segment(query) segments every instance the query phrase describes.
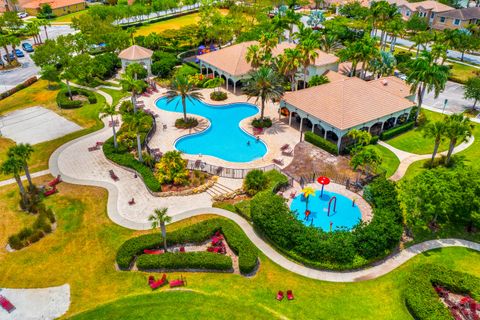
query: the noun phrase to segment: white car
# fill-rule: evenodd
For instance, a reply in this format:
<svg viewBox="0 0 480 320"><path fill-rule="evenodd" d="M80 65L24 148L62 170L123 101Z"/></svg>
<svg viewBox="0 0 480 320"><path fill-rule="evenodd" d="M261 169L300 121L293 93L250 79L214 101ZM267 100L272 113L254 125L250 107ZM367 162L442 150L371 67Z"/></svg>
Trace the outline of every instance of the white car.
<svg viewBox="0 0 480 320"><path fill-rule="evenodd" d="M19 18L25 18L29 15L25 12L18 12L17 14Z"/></svg>

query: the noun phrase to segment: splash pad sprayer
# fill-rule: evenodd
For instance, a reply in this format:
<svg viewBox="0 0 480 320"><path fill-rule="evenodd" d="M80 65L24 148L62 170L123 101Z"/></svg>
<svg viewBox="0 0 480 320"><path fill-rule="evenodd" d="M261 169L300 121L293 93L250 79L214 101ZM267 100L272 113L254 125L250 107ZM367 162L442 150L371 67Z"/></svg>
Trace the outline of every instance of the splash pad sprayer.
<svg viewBox="0 0 480 320"><path fill-rule="evenodd" d="M331 220L330 225L330 233L332 230L333 222Z"/></svg>
<svg viewBox="0 0 480 320"><path fill-rule="evenodd" d="M333 196L330 200L328 205L328 209L327 216L330 216L331 204L333 200L334 202L334 206L333 211L336 212L336 203L337 201L336 196Z"/></svg>
<svg viewBox="0 0 480 320"><path fill-rule="evenodd" d="M322 186L320 198L323 196L324 186L329 184L330 183L330 179L328 177L324 176L320 176L317 180L317 182L321 184Z"/></svg>

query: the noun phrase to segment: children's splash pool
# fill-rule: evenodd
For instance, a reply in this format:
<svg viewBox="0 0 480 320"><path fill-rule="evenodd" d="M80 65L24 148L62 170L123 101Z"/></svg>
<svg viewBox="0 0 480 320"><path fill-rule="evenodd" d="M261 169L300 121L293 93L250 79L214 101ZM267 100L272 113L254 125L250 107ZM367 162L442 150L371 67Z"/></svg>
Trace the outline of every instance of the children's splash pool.
<svg viewBox="0 0 480 320"><path fill-rule="evenodd" d="M290 208L296 213L298 219L308 226L320 227L327 232L331 230L334 231L337 229L342 228L350 230L361 221L361 213L357 204L352 205L354 200L334 192L324 191L322 197L320 197L321 191L316 189L315 196L310 196L308 200L308 209L310 213L307 218L305 214L307 202L303 194L298 195L292 200ZM330 203L330 213L328 209Z"/></svg>

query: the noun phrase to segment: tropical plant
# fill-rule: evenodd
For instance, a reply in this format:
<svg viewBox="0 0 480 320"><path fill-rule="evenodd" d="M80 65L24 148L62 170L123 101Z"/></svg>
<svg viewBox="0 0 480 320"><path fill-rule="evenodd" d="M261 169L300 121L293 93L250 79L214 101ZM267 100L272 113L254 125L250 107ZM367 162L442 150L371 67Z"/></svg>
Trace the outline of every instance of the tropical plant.
<svg viewBox="0 0 480 320"><path fill-rule="evenodd" d="M31 156L34 151L34 149L30 144L26 143L19 143L21 144L17 144L14 146L10 147L7 153L8 157L12 157L17 159L22 162L23 169L29 185L30 190L34 189L33 188L33 184L30 173L28 165L28 161L30 160Z"/></svg>
<svg viewBox="0 0 480 320"><path fill-rule="evenodd" d="M426 50L426 46L432 39L432 35L430 32L426 31L421 31L423 32L418 32L413 35L410 39L413 43L411 47L412 48L416 48L416 56L418 59L420 52L421 46L424 52Z"/></svg>
<svg viewBox="0 0 480 320"><path fill-rule="evenodd" d="M186 102L188 101L192 103L196 101L203 100L203 96L189 79L185 76L181 75L177 75L172 79L171 83L170 88L166 93L167 103L170 103L176 100L176 106L181 102L183 109L183 116L185 123L187 120L187 107Z"/></svg>
<svg viewBox="0 0 480 320"><path fill-rule="evenodd" d="M285 49L283 54L277 57L277 67L279 72L289 79L290 83L290 87L291 91L295 91L296 87L296 75L298 71L301 66L303 56L298 48L291 49L290 48Z"/></svg>
<svg viewBox="0 0 480 320"><path fill-rule="evenodd" d="M312 39L306 39L299 45L299 49L301 56L300 62L302 66L303 72L303 82L304 88L306 88L307 82L308 67L314 63L316 58L319 56L318 48L319 44L316 40Z"/></svg>
<svg viewBox="0 0 480 320"><path fill-rule="evenodd" d="M309 198L315 196L315 190L311 187L304 187L302 191L303 197L305 198L306 204L306 210L308 210Z"/></svg>
<svg viewBox="0 0 480 320"><path fill-rule="evenodd" d="M445 161L445 165L449 165L453 151L458 141L466 142L472 135L474 126L471 122L469 118L465 117L461 114L453 114L447 118L446 123L446 138L450 139L448 152Z"/></svg>
<svg viewBox="0 0 480 320"><path fill-rule="evenodd" d="M223 78L219 77L215 77L206 81L203 86L205 88L213 88L215 93L225 82L225 81Z"/></svg>
<svg viewBox="0 0 480 320"><path fill-rule="evenodd" d="M378 78L385 75L391 75L395 69L397 62L395 56L390 52L384 51L380 51L380 54L373 59L370 63L370 70L375 78L376 73Z"/></svg>
<svg viewBox="0 0 480 320"><path fill-rule="evenodd" d="M446 125L444 121L437 121L435 122L431 122L426 124L423 128L424 136L428 138L433 138L434 140L434 149L432 154L431 163L433 165L435 157L437 153L440 144L445 137L446 131Z"/></svg>
<svg viewBox="0 0 480 320"><path fill-rule="evenodd" d="M151 222L152 229L156 229L160 227L162 236L164 248L165 252L167 252L167 242L166 223L170 223L172 221L172 217L168 216L168 208L164 207L165 208L155 209L153 214L149 216L148 220Z"/></svg>
<svg viewBox="0 0 480 320"><path fill-rule="evenodd" d="M352 166L353 170L357 170L358 166L362 166L364 174L368 174L373 171L374 172L381 163L382 159L379 153L375 149L365 148L359 152L354 155L351 159L350 164Z"/></svg>
<svg viewBox="0 0 480 320"><path fill-rule="evenodd" d="M183 160L179 151L169 151L164 154L160 160L156 165L157 175L156 173L157 178L161 184L165 184L172 183L175 185L184 185L188 183L189 173L186 166L187 161Z"/></svg>
<svg viewBox="0 0 480 320"><path fill-rule="evenodd" d="M124 73L136 80L144 80L148 75L147 71L141 64L137 63L132 63L127 66Z"/></svg>
<svg viewBox="0 0 480 320"><path fill-rule="evenodd" d="M142 151L142 145L140 133L141 133L143 127L148 124L148 116L141 112L137 112L132 114L126 114L122 117L125 123L128 130L133 132L136 134L137 146L137 154L139 162L143 162Z"/></svg>
<svg viewBox="0 0 480 320"><path fill-rule="evenodd" d="M250 63L251 67L255 70L262 64L263 58L260 47L259 45L252 45L247 48L246 59L247 62Z"/></svg>
<svg viewBox="0 0 480 320"><path fill-rule="evenodd" d="M21 172L23 169L23 161L13 156L9 156L2 164L0 167L0 172L5 175L13 175L16 182L19 188L20 193L21 197L21 201L24 207L26 207L26 192L20 177Z"/></svg>
<svg viewBox="0 0 480 320"><path fill-rule="evenodd" d="M319 10L312 10L307 20L307 25L313 28L313 29L317 29L321 24L321 23L325 21L325 18L323 14L323 11Z"/></svg>
<svg viewBox="0 0 480 320"><path fill-rule="evenodd" d="M249 172L248 172L245 178L243 185L244 190L246 191L248 195L253 196L260 191L264 190L267 186L268 182L268 180L266 176L263 171L256 169Z"/></svg>
<svg viewBox="0 0 480 320"><path fill-rule="evenodd" d="M260 120L264 121L265 102L269 100L277 100L281 98L284 92L281 78L271 68L262 66L258 70L251 72L248 78L244 81L244 85L243 90L248 97L248 99L255 98L256 104L260 99L261 103L261 111Z"/></svg>
<svg viewBox="0 0 480 320"><path fill-rule="evenodd" d="M47 27L51 26L51 24L48 20L44 19L38 19L37 22L39 27L43 27L44 29L46 40L48 40L48 34Z"/></svg>
<svg viewBox="0 0 480 320"><path fill-rule="evenodd" d="M132 95L131 99L134 107L134 111L136 114L137 109L136 108L136 95L142 92L147 86L147 84L142 80L137 80L133 77L125 73L124 73L121 80L120 81L121 86L122 84L122 89L126 91L130 91Z"/></svg>
<svg viewBox="0 0 480 320"><path fill-rule="evenodd" d="M110 120L112 124L113 138L114 144L114 148L117 149L118 148L118 144L116 131L116 127L115 123L114 116L118 114L118 113L115 106L107 103L105 103L102 108L100 112L101 114L101 118L110 117Z"/></svg>
<svg viewBox="0 0 480 320"><path fill-rule="evenodd" d="M372 138L371 134L368 131L356 129L351 129L346 135L352 139L353 139L354 143L353 147L351 149L351 154L354 155L363 149L363 147L369 144Z"/></svg>
<svg viewBox="0 0 480 320"><path fill-rule="evenodd" d="M323 75L315 75L311 77L309 83L308 81L308 85L309 87L316 86L328 83L330 82L327 76Z"/></svg>
<svg viewBox="0 0 480 320"><path fill-rule="evenodd" d="M476 77L469 78L466 83L464 89L464 98L466 99L470 99L474 100L473 107L472 105L472 110L476 110L476 105L478 101L480 98L480 77L476 76Z"/></svg>

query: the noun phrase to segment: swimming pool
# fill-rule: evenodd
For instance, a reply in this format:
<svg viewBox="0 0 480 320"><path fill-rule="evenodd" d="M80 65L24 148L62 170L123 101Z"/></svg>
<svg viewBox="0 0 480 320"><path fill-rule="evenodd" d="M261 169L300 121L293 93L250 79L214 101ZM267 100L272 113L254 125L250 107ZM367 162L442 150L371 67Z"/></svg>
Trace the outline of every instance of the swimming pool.
<svg viewBox="0 0 480 320"><path fill-rule="evenodd" d="M320 196L321 190L316 190L315 196L310 196L308 204L308 208L311 212L307 219L305 218L306 202L302 194L295 197L292 201L290 207L292 211L296 212L298 219L308 226L320 227L325 231L330 231L330 223L332 223L332 231L341 227L351 230L354 226L358 224L361 219L361 213L357 205L352 206L353 200L335 192L324 191L321 199ZM331 202L330 216L328 216L328 207L330 200ZM336 198L336 211L334 211L334 204L335 200L331 200L334 197Z"/></svg>
<svg viewBox="0 0 480 320"><path fill-rule="evenodd" d="M189 135L179 138L175 143L175 148L187 154L195 155L199 154L213 156L231 162L249 162L262 157L266 154L267 148L265 144L240 128L239 124L242 119L258 114L258 108L252 104L244 103L236 103L217 106L209 105L201 101L187 101L187 113L201 116L207 118L210 122L210 127L206 130L199 133ZM162 110L173 112L183 112L182 105L179 97L167 104L167 98L162 98L156 101L156 106Z"/></svg>

